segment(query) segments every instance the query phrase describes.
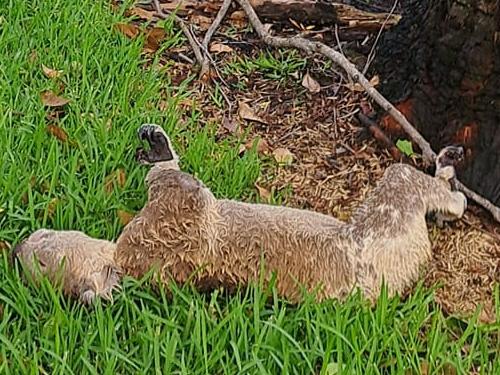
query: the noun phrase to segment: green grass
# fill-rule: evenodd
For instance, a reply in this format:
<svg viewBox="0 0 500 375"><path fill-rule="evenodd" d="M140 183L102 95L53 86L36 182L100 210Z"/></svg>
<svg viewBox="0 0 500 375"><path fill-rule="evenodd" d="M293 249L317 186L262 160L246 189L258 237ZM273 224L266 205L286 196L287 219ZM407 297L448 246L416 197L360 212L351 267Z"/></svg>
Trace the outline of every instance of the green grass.
<svg viewBox="0 0 500 375"><path fill-rule="evenodd" d="M271 51L260 52L255 58L251 59L247 57L238 56L227 63L224 67L224 73L227 75L250 75L257 72L265 78L282 82L290 76L306 66L307 60L299 55L298 51L292 50L287 51L281 50L270 52Z"/></svg>
<svg viewBox="0 0 500 375"><path fill-rule="evenodd" d="M417 373L423 364L429 363L429 373L440 373L452 367L460 374L478 368L485 374L499 373L499 326L480 326L472 319L467 322L444 317L433 301L432 292L420 288L405 302L383 298L374 310L356 295L343 304L331 302L317 304L309 300L298 306L290 306L273 296L273 290L250 288L233 297L199 294L189 288L175 289L169 301L163 291L152 291L146 280L126 280L123 292L117 295L114 303L87 308L64 298L45 281L39 288L22 282L19 269L9 266L5 252L0 258L0 374L67 374L184 373L188 374L307 373L315 372L352 374ZM238 156L239 141L235 139L215 143L214 128L200 126L196 107L183 122L177 102L190 95L185 87L173 88L166 71L142 68L141 40L129 40L113 31L112 24L124 20L111 12L106 1L84 0L77 2L62 0L24 2L0 0L0 239L14 244L36 228L77 229L102 238L114 239L122 229L116 210L137 211L147 199L143 179L146 171L133 161L137 126L144 122L158 122L171 134L182 158L183 167L201 178L218 196L253 199L253 184L259 176L260 163L255 153ZM63 83L62 95L72 100L59 120L47 120L48 109L43 107L39 97L41 90L58 90ZM107 176L121 168L126 172L126 184L107 195L104 187ZM46 124L55 124L66 131L72 142L62 143L47 133ZM42 73L41 64L65 71L59 82L49 79ZM177 32L168 29L172 45L179 42ZM158 110L160 101L168 101L166 111Z"/></svg>

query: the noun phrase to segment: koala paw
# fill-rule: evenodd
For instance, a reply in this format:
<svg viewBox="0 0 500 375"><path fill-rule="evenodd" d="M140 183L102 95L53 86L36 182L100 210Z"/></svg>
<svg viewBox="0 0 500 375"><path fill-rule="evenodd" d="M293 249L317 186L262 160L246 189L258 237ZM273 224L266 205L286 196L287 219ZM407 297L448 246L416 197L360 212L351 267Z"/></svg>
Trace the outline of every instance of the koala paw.
<svg viewBox="0 0 500 375"><path fill-rule="evenodd" d="M461 192L457 192L459 191L453 193L455 194L458 204L459 208L459 213L457 218L461 218L465 212L467 208L467 199L465 195Z"/></svg>

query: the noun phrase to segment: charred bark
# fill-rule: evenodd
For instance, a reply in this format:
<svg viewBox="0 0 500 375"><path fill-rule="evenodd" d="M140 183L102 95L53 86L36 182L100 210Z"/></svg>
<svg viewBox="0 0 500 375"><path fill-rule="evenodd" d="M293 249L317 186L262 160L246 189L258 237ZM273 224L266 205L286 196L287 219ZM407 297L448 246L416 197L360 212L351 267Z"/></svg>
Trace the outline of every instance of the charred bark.
<svg viewBox="0 0 500 375"><path fill-rule="evenodd" d="M398 103L400 108L436 150L453 143L464 144L467 154L466 163L459 171L459 176L465 184L496 204L500 206L500 0L407 0L402 2L403 17L398 25L385 33L380 42L374 67L381 77L381 92L392 101ZM381 122L387 132L398 132L397 126L386 117Z"/></svg>

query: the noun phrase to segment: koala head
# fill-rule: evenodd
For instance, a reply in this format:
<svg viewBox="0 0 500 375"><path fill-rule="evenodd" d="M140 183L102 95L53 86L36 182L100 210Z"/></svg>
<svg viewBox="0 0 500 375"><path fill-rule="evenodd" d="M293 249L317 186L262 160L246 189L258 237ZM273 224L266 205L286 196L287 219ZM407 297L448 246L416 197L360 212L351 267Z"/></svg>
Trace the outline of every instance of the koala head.
<svg viewBox="0 0 500 375"><path fill-rule="evenodd" d="M115 244L111 242L92 238L81 232L75 231L61 231L41 229L36 231L15 247L12 253L12 258L19 260L29 272L35 282L45 276L54 284L62 283L65 294L76 296L88 303L98 294L110 299L111 291L117 287L120 279L120 272L114 261Z"/></svg>

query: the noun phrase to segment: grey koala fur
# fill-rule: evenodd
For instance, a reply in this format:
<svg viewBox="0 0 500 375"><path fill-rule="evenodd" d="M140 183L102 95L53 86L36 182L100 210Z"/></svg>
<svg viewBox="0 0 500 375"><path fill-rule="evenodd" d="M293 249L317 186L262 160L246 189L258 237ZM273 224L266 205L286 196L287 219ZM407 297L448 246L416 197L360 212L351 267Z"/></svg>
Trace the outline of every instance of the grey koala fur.
<svg viewBox="0 0 500 375"><path fill-rule="evenodd" d="M117 284L120 273L138 278L154 269L162 282L194 283L201 291L221 287L230 289L258 281L263 260L266 272L264 278L268 281L274 271L277 277L276 284L279 295L292 301L301 301L302 287L309 291L316 290L318 300L329 298L343 298L356 288L360 288L366 297L373 301L378 297L384 279L390 296L402 292L418 279L419 271L431 259L431 247L426 224L426 215L434 211L443 222L461 218L467 206L465 195L451 189L450 181L455 177L454 166L457 155L463 155L461 148L451 146L443 149L438 156L435 177L430 176L409 165L395 164L387 168L381 180L346 223L333 217L310 211L278 206L245 203L226 199L217 199L201 181L179 169L179 159L163 129L157 125L147 124L140 127L138 136L150 144L150 150L138 149L136 155L140 164L153 165L147 176L148 200L144 207L124 229L116 243L92 239L78 232L52 232L53 240L44 246L74 259L93 258L97 260L79 261L80 269L67 266L64 282L71 286L65 290L80 293L80 299L89 301L98 295L108 296L110 292L107 282L95 282L92 298L83 298L78 282L100 272L102 251L114 254L110 266L117 270L111 284ZM36 232L21 245L24 250L17 255L24 259L34 252L39 260L45 254L32 239Z"/></svg>

